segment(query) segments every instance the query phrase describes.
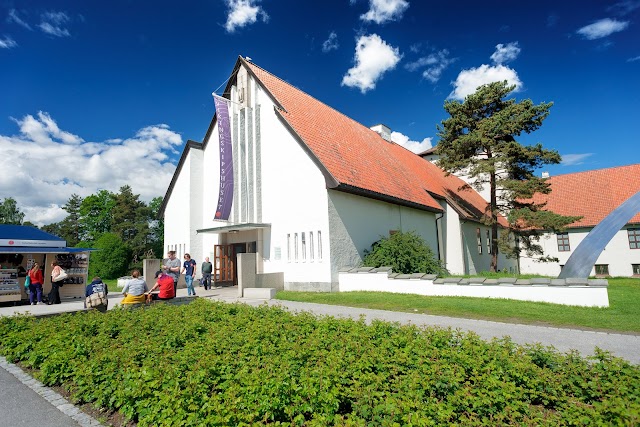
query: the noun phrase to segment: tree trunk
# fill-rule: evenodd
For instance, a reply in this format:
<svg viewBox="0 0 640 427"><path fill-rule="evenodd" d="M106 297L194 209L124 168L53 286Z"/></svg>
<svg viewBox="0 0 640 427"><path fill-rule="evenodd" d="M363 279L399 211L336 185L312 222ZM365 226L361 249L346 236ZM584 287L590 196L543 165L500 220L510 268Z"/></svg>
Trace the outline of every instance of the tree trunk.
<svg viewBox="0 0 640 427"><path fill-rule="evenodd" d="M492 171L490 174L490 194L491 224L491 250L492 254L490 269L491 272L498 272L498 225L497 202L496 176L496 172Z"/></svg>

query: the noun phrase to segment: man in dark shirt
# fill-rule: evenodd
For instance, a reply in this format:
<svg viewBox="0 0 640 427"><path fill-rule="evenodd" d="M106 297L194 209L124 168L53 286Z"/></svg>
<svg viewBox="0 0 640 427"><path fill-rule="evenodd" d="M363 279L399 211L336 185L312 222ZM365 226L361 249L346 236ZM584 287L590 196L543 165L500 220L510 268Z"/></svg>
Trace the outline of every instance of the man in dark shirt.
<svg viewBox="0 0 640 427"><path fill-rule="evenodd" d="M206 257L204 262L203 262L201 267L202 277L202 283L205 289L206 290L207 290L212 287L211 286L212 264L210 261L209 257Z"/></svg>

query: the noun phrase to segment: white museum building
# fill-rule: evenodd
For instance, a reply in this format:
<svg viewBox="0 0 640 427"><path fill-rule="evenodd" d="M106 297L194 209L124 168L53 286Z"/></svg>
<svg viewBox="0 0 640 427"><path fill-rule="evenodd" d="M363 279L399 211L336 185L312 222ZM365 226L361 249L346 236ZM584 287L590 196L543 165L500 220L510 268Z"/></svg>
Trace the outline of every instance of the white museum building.
<svg viewBox="0 0 640 427"><path fill-rule="evenodd" d="M165 222L165 250L176 250L179 256L187 252L200 263L207 256L213 261L217 281L235 281L235 254L256 253L257 274L283 273L285 289L331 291L338 288L338 271L346 267L357 267L373 243L395 231L415 232L426 241L451 273L473 273L488 270L490 263L490 229L481 222L487 203L474 189L460 190L465 182L454 176L448 176L433 164L390 140L390 129L383 125L366 127L247 60L239 56L224 92L227 103L232 161L220 140L218 111L214 116L202 143L188 140L164 199L161 211ZM224 191L230 189L227 173L229 164L233 166L232 198L227 220L216 219L222 178ZM499 268L516 271L517 263L500 256Z"/></svg>

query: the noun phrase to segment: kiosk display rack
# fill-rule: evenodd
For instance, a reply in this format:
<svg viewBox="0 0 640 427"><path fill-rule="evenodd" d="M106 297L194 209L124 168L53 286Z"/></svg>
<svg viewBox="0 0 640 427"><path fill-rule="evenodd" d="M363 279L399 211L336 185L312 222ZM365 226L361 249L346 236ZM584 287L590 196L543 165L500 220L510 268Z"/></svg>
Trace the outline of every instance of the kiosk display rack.
<svg viewBox="0 0 640 427"><path fill-rule="evenodd" d="M21 291L20 286L18 280L18 269L0 269L0 302L15 301L21 301Z"/></svg>
<svg viewBox="0 0 640 427"><path fill-rule="evenodd" d="M59 266L65 270L68 276L67 278L62 281L62 286L60 289L60 293L61 297L72 297L76 298L85 296L83 290L87 283L88 265L88 253L84 252L83 253L65 254L56 254L55 259Z"/></svg>

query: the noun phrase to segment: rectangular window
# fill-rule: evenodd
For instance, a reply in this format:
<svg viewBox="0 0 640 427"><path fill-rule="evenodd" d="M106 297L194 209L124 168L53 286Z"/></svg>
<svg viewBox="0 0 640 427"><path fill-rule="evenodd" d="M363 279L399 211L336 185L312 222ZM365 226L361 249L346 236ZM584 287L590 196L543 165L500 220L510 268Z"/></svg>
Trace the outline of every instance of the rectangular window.
<svg viewBox="0 0 640 427"><path fill-rule="evenodd" d="M297 263L298 259L298 233L294 233L294 259Z"/></svg>
<svg viewBox="0 0 640 427"><path fill-rule="evenodd" d="M632 264L632 272L634 276L640 276L640 264Z"/></svg>
<svg viewBox="0 0 640 427"><path fill-rule="evenodd" d="M287 235L287 261L290 262L291 260L291 237L289 233Z"/></svg>
<svg viewBox="0 0 640 427"><path fill-rule="evenodd" d="M557 241L558 251L561 252L565 252L570 251L569 235L565 232L566 233L559 233L555 236L557 236Z"/></svg>
<svg viewBox="0 0 640 427"><path fill-rule="evenodd" d="M482 242L481 237L481 232L480 228L477 228L477 233L476 231L477 237L477 242L478 254L482 254L483 252Z"/></svg>
<svg viewBox="0 0 640 427"><path fill-rule="evenodd" d="M301 252L302 260L305 261L306 261L306 239L305 232L302 232L301 235Z"/></svg>
<svg viewBox="0 0 640 427"><path fill-rule="evenodd" d="M486 230L486 235L487 249L487 253L490 254L492 253L491 244L491 234L490 230Z"/></svg>
<svg viewBox="0 0 640 427"><path fill-rule="evenodd" d="M609 274L608 265L606 264L599 264L601 265L596 264L595 266L595 270L596 276L608 276Z"/></svg>
<svg viewBox="0 0 640 427"><path fill-rule="evenodd" d="M635 228L631 229L628 229L628 236L630 249L640 249L640 228Z"/></svg>
<svg viewBox="0 0 640 427"><path fill-rule="evenodd" d="M314 259L314 242L313 233L311 230L309 233L309 241L310 257L310 261L313 261Z"/></svg>
<svg viewBox="0 0 640 427"><path fill-rule="evenodd" d="M321 232L319 229L317 233L318 247L318 260L322 260L322 237Z"/></svg>

